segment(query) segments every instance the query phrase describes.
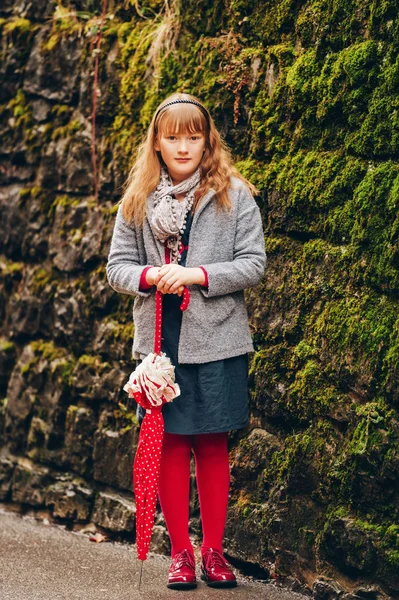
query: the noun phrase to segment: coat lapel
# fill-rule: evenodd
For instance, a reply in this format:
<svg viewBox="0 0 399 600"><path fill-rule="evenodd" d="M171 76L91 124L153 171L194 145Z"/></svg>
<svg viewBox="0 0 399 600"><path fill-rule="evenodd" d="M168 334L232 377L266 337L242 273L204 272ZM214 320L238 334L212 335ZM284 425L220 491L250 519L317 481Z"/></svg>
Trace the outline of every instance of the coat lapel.
<svg viewBox="0 0 399 600"><path fill-rule="evenodd" d="M199 217L199 216L204 209L209 203L213 197L215 193L215 191L212 187L203 197L200 202L200 204L195 213L194 216L192 224L192 228L194 227Z"/></svg>

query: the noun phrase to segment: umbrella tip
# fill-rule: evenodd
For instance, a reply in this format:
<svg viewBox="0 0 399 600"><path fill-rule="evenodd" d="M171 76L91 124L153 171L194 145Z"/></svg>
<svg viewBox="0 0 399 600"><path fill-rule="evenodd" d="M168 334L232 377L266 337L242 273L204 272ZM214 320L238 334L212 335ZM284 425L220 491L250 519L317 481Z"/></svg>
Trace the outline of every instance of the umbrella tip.
<svg viewBox="0 0 399 600"><path fill-rule="evenodd" d="M140 568L139 582L139 586L138 587L140 592L141 586L142 577L143 567L144 561L142 560L139 562L141 563Z"/></svg>

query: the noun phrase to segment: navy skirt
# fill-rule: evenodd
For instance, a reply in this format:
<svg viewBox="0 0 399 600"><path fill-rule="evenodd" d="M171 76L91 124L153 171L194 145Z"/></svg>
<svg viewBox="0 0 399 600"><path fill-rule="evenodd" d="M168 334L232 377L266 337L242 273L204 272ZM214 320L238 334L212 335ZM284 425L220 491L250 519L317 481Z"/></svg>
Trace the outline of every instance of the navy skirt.
<svg viewBox="0 0 399 600"><path fill-rule="evenodd" d="M248 353L225 359L198 364L178 364L178 348L182 317L180 306L183 299L175 294L164 294L162 304L162 332L161 349L170 359L175 368L175 378L180 387L181 394L170 403L165 404L162 411L164 418L166 432L171 433L188 435L229 431L245 427L248 422ZM185 247L181 257L180 265L185 266L186 257L193 215L189 214L187 220L186 229L181 241ZM146 412L138 405L137 416L140 424Z"/></svg>

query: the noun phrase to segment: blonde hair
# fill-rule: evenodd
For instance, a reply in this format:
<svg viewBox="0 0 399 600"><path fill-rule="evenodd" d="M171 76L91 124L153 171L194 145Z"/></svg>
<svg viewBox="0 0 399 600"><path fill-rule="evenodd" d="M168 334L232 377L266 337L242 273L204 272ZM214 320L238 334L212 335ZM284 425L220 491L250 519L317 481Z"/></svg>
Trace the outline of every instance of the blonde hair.
<svg viewBox="0 0 399 600"><path fill-rule="evenodd" d="M123 217L129 223L133 221L138 227L143 225L146 214L148 194L155 190L159 182L162 160L160 153L155 150L154 146L159 135L169 135L179 133L202 133L206 138L205 150L200 164L201 174L201 181L194 199L193 210L196 210L201 199L209 189L213 188L216 192L217 208L231 209L231 201L228 194L231 176L235 176L245 183L253 195L259 193L256 187L242 176L233 165L230 150L221 137L211 116L207 117L203 110L194 104L188 103L180 103L164 108L157 117L158 110L166 104L174 100L189 100L203 104L195 97L186 93L175 93L166 98L157 108L144 138L137 150L135 160L124 187L124 192L121 199Z"/></svg>

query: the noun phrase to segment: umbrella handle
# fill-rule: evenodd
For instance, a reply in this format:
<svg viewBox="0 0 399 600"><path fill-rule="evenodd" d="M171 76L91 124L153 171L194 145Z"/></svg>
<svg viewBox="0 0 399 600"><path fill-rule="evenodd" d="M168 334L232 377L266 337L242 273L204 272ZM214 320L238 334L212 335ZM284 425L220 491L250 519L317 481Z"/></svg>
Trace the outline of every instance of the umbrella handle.
<svg viewBox="0 0 399 600"><path fill-rule="evenodd" d="M155 354L161 354L161 344L162 322L162 299L163 293L157 290L156 293L156 305L155 328L154 351ZM184 287L183 298L180 307L181 312L187 309L190 299L190 294L189 290L186 286Z"/></svg>
<svg viewBox="0 0 399 600"><path fill-rule="evenodd" d="M157 290L156 293L156 311L155 328L154 351L155 354L161 354L161 343L162 321L162 293ZM181 312L187 309L190 299L190 293L188 288L184 285L183 298L180 307ZM165 263L170 265L170 249L166 245L165 241Z"/></svg>

